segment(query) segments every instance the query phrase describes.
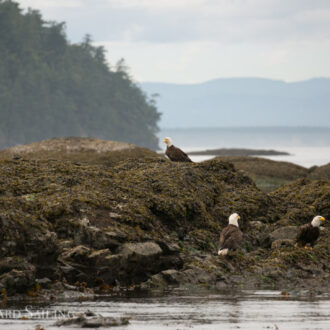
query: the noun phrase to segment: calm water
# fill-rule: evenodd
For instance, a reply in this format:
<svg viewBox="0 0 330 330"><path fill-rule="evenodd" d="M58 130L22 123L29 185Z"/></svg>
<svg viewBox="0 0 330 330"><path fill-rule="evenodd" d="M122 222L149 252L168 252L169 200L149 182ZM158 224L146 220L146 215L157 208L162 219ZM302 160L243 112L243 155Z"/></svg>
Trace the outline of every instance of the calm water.
<svg viewBox="0 0 330 330"><path fill-rule="evenodd" d="M60 303L42 307L45 310L61 310L63 314L67 311L71 313L91 311L106 316L130 317L130 322L128 326L117 327L116 329L136 329L140 330L147 329L157 330L164 329L294 329L330 329L330 305L329 294L315 297L301 298L292 296L284 299L279 291L257 291L247 292L220 294L172 294L168 296L156 297L150 297L105 299L94 301ZM42 319L34 320L8 320L0 319L0 328L17 330L24 329L34 329L38 324L47 329L56 329L53 325L55 321ZM41 307L35 307L35 311L40 313ZM59 329L68 329L66 326Z"/></svg>
<svg viewBox="0 0 330 330"><path fill-rule="evenodd" d="M308 127L304 128L283 128L278 127L258 128L237 127L235 128L207 128L175 129L162 129L158 134L161 139L166 136L172 137L174 144L187 151L223 148L240 148L263 149L271 149L289 152L291 156L271 156L266 158L277 160L290 162L307 167L315 165L323 165L330 162L330 128L312 128ZM192 156L193 161L202 161L211 157L206 156ZM165 150L165 145L161 142L161 148Z"/></svg>

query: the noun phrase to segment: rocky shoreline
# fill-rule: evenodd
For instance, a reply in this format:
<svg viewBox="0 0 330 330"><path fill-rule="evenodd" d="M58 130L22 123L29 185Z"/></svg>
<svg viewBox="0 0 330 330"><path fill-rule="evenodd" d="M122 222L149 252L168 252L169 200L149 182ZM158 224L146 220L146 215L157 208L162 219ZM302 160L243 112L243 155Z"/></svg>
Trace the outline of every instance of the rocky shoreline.
<svg viewBox="0 0 330 330"><path fill-rule="evenodd" d="M322 214L326 219L330 219L330 180L299 179L268 194L258 189L253 181L240 170L236 170L231 163L216 159L198 163L174 163L158 157L130 158L112 165L79 163L66 160L38 160L19 157L14 159L1 159L0 164L1 179L0 184L0 287L3 303L15 299L59 299L67 296L76 297L141 290L166 290L173 287L186 288L211 288L221 290L230 288L249 289L267 288L280 289L305 289L329 291L329 225L327 221L316 245L312 251L295 247L293 239L298 226L311 220L314 215ZM218 235L232 212L239 212L243 221L241 228L244 234L241 250L226 258L216 256Z"/></svg>

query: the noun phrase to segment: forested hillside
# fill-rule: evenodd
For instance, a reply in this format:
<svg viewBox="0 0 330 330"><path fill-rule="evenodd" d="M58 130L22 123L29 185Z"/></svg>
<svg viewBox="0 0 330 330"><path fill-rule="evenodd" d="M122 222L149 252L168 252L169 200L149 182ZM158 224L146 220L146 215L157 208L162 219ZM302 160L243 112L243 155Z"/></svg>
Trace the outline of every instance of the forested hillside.
<svg viewBox="0 0 330 330"><path fill-rule="evenodd" d="M23 144L52 137L73 136L87 136L133 143L155 149L159 145L155 134L160 116L153 100L148 98L133 81L127 72L124 61L119 62L113 67L109 66L105 59L105 50L101 47L94 47L88 34L80 44L70 44L66 38L64 23L45 22L38 11L32 10L24 13L14 1L0 0L0 147L2 148L18 144Z"/></svg>

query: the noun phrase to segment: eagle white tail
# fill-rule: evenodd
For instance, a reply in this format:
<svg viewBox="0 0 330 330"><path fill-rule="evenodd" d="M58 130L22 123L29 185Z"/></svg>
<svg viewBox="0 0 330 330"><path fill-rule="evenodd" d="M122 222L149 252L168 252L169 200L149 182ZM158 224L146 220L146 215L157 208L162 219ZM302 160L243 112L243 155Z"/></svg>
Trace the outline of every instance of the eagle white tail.
<svg viewBox="0 0 330 330"><path fill-rule="evenodd" d="M227 249L222 249L218 251L218 255L221 256L221 255L224 256L228 254L228 249L226 248Z"/></svg>

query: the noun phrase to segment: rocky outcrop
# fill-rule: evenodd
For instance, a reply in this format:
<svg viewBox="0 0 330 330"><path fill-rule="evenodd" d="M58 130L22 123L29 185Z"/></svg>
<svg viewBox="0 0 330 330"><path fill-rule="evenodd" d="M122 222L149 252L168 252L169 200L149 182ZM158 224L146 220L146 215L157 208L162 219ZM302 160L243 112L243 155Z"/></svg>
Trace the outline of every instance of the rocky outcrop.
<svg viewBox="0 0 330 330"><path fill-rule="evenodd" d="M144 242L142 243L124 243L115 253L110 251L109 249L97 250L81 245L67 249L59 256L58 261L61 265L60 268L67 280L72 283L76 281L85 282L90 286L95 286L101 283L113 284L117 282L127 285L147 280L150 275L171 267L180 267L182 262L176 253L169 255L161 249L159 245L154 242Z"/></svg>
<svg viewBox="0 0 330 330"><path fill-rule="evenodd" d="M310 169L309 168L309 173L310 173L308 177L311 179L324 180L330 180L330 163L327 164L322 166L315 166Z"/></svg>
<svg viewBox="0 0 330 330"><path fill-rule="evenodd" d="M326 286L329 267L329 232L326 227L313 250L297 249L290 242L295 231L292 227L309 221L317 213L329 218L330 214L329 181L299 180L268 195L257 188L251 179L227 162L212 160L201 163L175 163L158 158L129 159L111 166L85 164L59 160L30 160L18 158L0 161L0 287L6 294L25 293L40 295L45 289L54 288L58 291L67 288L82 291L92 289L104 292L114 289L139 287L144 288L166 287L170 285L195 285L223 287L230 286L248 287L287 285L303 285L309 281L315 286ZM238 212L242 219L240 225L244 235L242 247L227 259L216 256L218 235L222 228L227 225L227 217L234 212Z"/></svg>

